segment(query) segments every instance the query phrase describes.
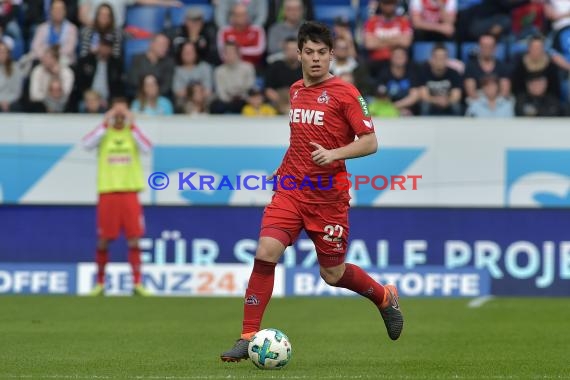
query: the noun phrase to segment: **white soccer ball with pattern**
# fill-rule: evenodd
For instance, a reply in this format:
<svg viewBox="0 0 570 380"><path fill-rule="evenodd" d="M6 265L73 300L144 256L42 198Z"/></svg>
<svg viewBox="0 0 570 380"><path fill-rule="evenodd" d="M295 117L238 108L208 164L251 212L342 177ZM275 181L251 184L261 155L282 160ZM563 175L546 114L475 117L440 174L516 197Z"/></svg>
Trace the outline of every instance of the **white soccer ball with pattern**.
<svg viewBox="0 0 570 380"><path fill-rule="evenodd" d="M288 337L282 332L279 330L270 328L258 331L250 342L248 349L249 356L255 366L261 369L280 369L286 366L290 361L292 353L292 348Z"/></svg>

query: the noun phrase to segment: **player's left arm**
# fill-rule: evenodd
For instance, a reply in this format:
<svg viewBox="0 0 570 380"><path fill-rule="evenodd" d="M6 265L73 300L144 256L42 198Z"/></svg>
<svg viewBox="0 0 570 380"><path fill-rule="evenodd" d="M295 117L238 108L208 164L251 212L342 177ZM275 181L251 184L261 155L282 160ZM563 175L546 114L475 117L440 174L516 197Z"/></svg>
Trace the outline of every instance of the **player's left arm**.
<svg viewBox="0 0 570 380"><path fill-rule="evenodd" d="M364 98L363 98L354 87L353 91L349 91L343 102L342 109L342 114L347 122L349 127L358 137L358 139L345 146L333 149L326 149L320 145L314 142L309 143L317 149L312 152L313 161L319 165L327 165L335 161L356 158L366 156L375 153L378 148L378 143L368 106Z"/></svg>

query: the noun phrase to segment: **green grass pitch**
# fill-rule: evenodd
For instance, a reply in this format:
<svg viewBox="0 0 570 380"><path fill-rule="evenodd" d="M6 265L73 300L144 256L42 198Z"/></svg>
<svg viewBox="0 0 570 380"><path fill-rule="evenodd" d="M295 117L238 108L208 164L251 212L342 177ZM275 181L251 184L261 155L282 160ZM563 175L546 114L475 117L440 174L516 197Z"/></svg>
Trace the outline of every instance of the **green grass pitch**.
<svg viewBox="0 0 570 380"><path fill-rule="evenodd" d="M255 368L249 360L241 363L221 363L219 353L230 346L237 337L241 326L242 300L235 298L144 298L119 297L97 298L65 297L20 297L0 296L0 378L127 379L417 379L471 378L475 379L570 378L570 305L567 299L495 298L479 308L467 308L468 299L400 299L405 319L404 331L399 341L390 342L378 312L369 301L358 298L294 298L272 299L262 326L279 328L289 336L293 349L292 360L284 370L262 371Z"/></svg>

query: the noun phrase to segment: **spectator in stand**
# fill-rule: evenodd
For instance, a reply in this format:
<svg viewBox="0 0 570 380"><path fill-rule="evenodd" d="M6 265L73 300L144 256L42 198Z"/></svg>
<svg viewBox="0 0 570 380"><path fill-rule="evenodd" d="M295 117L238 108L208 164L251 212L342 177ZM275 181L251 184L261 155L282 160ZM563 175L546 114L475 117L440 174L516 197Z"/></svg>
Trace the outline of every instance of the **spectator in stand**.
<svg viewBox="0 0 570 380"><path fill-rule="evenodd" d="M301 0L284 0L283 9L284 15L284 19L270 26L268 33L267 53L271 55L282 52L284 42L291 37L296 38L301 24L303 20L303 5Z"/></svg>
<svg viewBox="0 0 570 380"><path fill-rule="evenodd" d="M265 101L262 90L258 88L253 88L249 90L247 99L246 104L242 109L241 115L249 117L268 116L274 116L278 114L274 107L269 104L265 103Z"/></svg>
<svg viewBox="0 0 570 380"><path fill-rule="evenodd" d="M4 27L2 23L0 23L0 42L1 42L7 46L11 51L14 49L16 43L14 39L9 35L4 32Z"/></svg>
<svg viewBox="0 0 570 380"><path fill-rule="evenodd" d="M462 114L461 103L461 78L459 73L447 66L448 52L445 45L439 43L434 46L430 59L425 67L425 71L422 77L423 82L420 89L421 107L421 114L425 116L436 116L449 115L458 116Z"/></svg>
<svg viewBox="0 0 570 380"><path fill-rule="evenodd" d="M341 16L336 18L333 25L333 36L338 37L343 39L347 42L348 46L348 53L350 57L357 58L357 47L353 37L353 35L350 23L346 17Z"/></svg>
<svg viewBox="0 0 570 380"><path fill-rule="evenodd" d="M512 11L521 6L531 3L540 3L545 0L483 0L480 4L473 6L469 13L469 18L465 21L469 23L469 32L470 38L476 40L482 35L487 34L492 34L498 41L502 36L510 34L512 23Z"/></svg>
<svg viewBox="0 0 570 380"><path fill-rule="evenodd" d="M514 116L514 99L509 96L503 96L500 92L500 79L495 74L491 73L492 74L486 74L480 79L481 89L481 94L470 103L466 112L466 116L480 118L508 118Z"/></svg>
<svg viewBox="0 0 570 380"><path fill-rule="evenodd" d="M206 90L201 83L192 83L187 86L186 92L186 96L183 104L179 105L178 111L185 114L190 115L204 115L209 113L209 98Z"/></svg>
<svg viewBox="0 0 570 380"><path fill-rule="evenodd" d="M163 96L160 96L158 81L156 77L152 74L148 74L143 77L140 85L137 97L133 102L131 106L131 112L153 116L162 115L171 115L175 112L173 106L169 99Z"/></svg>
<svg viewBox="0 0 570 380"><path fill-rule="evenodd" d="M16 17L20 12L19 8L21 4L21 0L2 0L0 3L0 25L10 37L19 42L23 42L23 37L21 29Z"/></svg>
<svg viewBox="0 0 570 380"><path fill-rule="evenodd" d="M410 116L417 113L417 106L420 99L419 80L417 73L418 70L413 63L409 62L407 50L403 48L395 48L392 53L390 66L381 72L378 79L379 84L384 86L386 90L386 95L393 104L399 110L399 114L403 116Z"/></svg>
<svg viewBox="0 0 570 380"><path fill-rule="evenodd" d="M102 3L97 9L95 19L93 25L82 28L81 32L80 51L80 57L86 56L91 52L96 53L100 42L103 36L110 37L114 41L112 55L116 58L120 58L122 51L122 40L123 38L122 29L115 26L114 21L113 8L107 3Z"/></svg>
<svg viewBox="0 0 570 380"><path fill-rule="evenodd" d="M358 63L354 57L350 55L350 42L346 40L342 37L336 37L334 41L334 55L333 60L330 67L330 72L334 75L339 76L344 73L348 72L352 73L358 65Z"/></svg>
<svg viewBox="0 0 570 380"><path fill-rule="evenodd" d="M165 96L169 96L172 86L172 80L175 67L175 61L168 55L169 47L169 39L163 34L158 34L153 37L147 52L136 55L133 57L131 66L128 73L128 83L130 90L137 89L142 81L142 78L149 74L154 75L158 81L161 95Z"/></svg>
<svg viewBox="0 0 570 380"><path fill-rule="evenodd" d="M255 69L252 64L241 59L238 46L234 42L229 42L224 46L223 53L223 64L215 68L214 75L214 83L216 98L212 103L210 109L212 114L219 114L230 113L239 114L244 106L248 91L254 86L255 80Z"/></svg>
<svg viewBox="0 0 570 380"><path fill-rule="evenodd" d="M518 59L515 62L511 78L514 96L518 96L525 92L527 88L526 84L528 79L531 74L538 74L547 78L547 92L560 100L561 92L558 69L554 62L552 57L548 54L545 48L544 39L540 36L533 36L528 43L528 51Z"/></svg>
<svg viewBox="0 0 570 380"><path fill-rule="evenodd" d="M491 35L486 34L479 37L478 48L478 53L476 57L468 61L466 67L464 85L465 93L468 101L473 100L478 98L482 83L481 80L483 77L491 74L498 78L499 82L499 94L501 97L508 98L511 96L511 85L510 74L506 64L496 58L496 39Z"/></svg>
<svg viewBox="0 0 570 380"><path fill-rule="evenodd" d="M87 90L83 95L83 99L82 106L79 111L82 113L99 114L104 113L107 108L103 103L103 99L101 98L100 94L93 90Z"/></svg>
<svg viewBox="0 0 570 380"><path fill-rule="evenodd" d="M175 57L184 43L189 42L194 44L200 61L208 62L212 65L216 65L220 63L216 42L216 30L212 23L206 23L201 9L197 7L191 7L186 10L184 24L173 28L166 32L172 42L172 48Z"/></svg>
<svg viewBox="0 0 570 380"><path fill-rule="evenodd" d="M59 46L60 57L63 65L70 65L76 63L76 53L78 42L78 31L76 26L66 19L66 6L63 0L55 0L51 3L50 12L50 20L43 23L38 26L33 38L30 51L34 54L34 58L41 58L47 50L55 45Z"/></svg>
<svg viewBox="0 0 570 380"><path fill-rule="evenodd" d="M566 0L549 0L545 5L545 15L552 23L552 29L554 33L553 40L553 48L569 59L570 57L570 45L568 42L564 43L564 37L570 33L570 1Z"/></svg>
<svg viewBox="0 0 570 380"><path fill-rule="evenodd" d="M284 8L286 0L268 0L268 17L265 25L267 30L276 23L284 20L284 14L285 12ZM313 4L312 0L302 0L303 8L303 14L302 18L306 20L314 20Z"/></svg>
<svg viewBox="0 0 570 380"><path fill-rule="evenodd" d="M61 84L63 95L68 99L73 87L75 78L72 69L68 66L60 61L59 51L57 47L50 47L42 56L39 64L32 70L30 78L29 97L30 103L30 112L42 112L44 108L40 106L46 99L52 79L57 78Z"/></svg>
<svg viewBox="0 0 570 380"><path fill-rule="evenodd" d="M175 97L175 103L177 106L183 104L187 98L187 92L188 86L192 83L198 83L202 84L206 92L206 97L211 96L213 89L213 69L208 63L199 61L194 43L186 42L182 47L178 55L178 64L175 69L172 85L172 91Z"/></svg>
<svg viewBox="0 0 570 380"><path fill-rule="evenodd" d="M289 110L289 90L291 85L298 80L302 78L302 71L297 52L298 49L296 37L288 37L283 45L283 54L284 58L269 65L265 74L265 95L267 98L280 114L288 114Z"/></svg>
<svg viewBox="0 0 570 380"><path fill-rule="evenodd" d="M457 13L457 0L411 0L410 5L410 13L415 34L414 39L424 41L435 41L452 40L455 34L455 24Z"/></svg>
<svg viewBox="0 0 570 380"><path fill-rule="evenodd" d="M399 109L394 105L390 98L388 94L388 90L386 86L381 83L377 88L376 95L370 103L369 110L371 115L376 117L389 118L399 117L400 115Z"/></svg>
<svg viewBox="0 0 570 380"><path fill-rule="evenodd" d="M409 20L406 16L399 16L396 14L397 0L381 0L379 9L381 13L368 19L364 26L364 47L368 50L370 63L370 72L375 77L382 69L388 65L391 55L392 48L398 47L409 48L413 39L413 32Z"/></svg>
<svg viewBox="0 0 570 380"><path fill-rule="evenodd" d="M13 62L11 52L8 46L4 43L0 41L0 112L8 112L18 110L18 103L23 91L24 80L28 73L30 68L31 61L24 58L18 62Z"/></svg>
<svg viewBox="0 0 570 380"><path fill-rule="evenodd" d="M260 27L264 26L266 22L268 14L268 0L250 0L246 1L240 0L222 0L217 2L215 8L215 12L214 16L216 25L220 29L224 28L232 24L231 19L236 5L243 5L245 8L245 12L248 16L247 19L251 20L251 24Z"/></svg>
<svg viewBox="0 0 570 380"><path fill-rule="evenodd" d="M262 58L265 50L266 40L265 32L263 28L257 25L251 24L249 18L248 9L245 5L238 3L232 7L230 19L230 25L222 28L218 31L217 45L220 52L220 58L222 55L222 50L226 43L230 41L235 42L239 47L241 56L244 61L251 63L257 67L262 63Z"/></svg>
<svg viewBox="0 0 570 380"><path fill-rule="evenodd" d="M78 14L80 23L84 26L90 26L94 23L96 11L99 6L104 3L108 3L113 9L115 25L120 28L124 27L127 8L130 5L151 5L169 7L179 7L183 5L182 2L174 0L79 0L79 9Z"/></svg>
<svg viewBox="0 0 570 380"><path fill-rule="evenodd" d="M548 87L548 79L542 72L535 72L528 75L525 79L526 91L517 95L516 108L516 115L527 117L551 117L568 116L568 110L562 104L558 97L553 95L547 91Z"/></svg>
<svg viewBox="0 0 570 380"><path fill-rule="evenodd" d="M63 113L66 108L68 97L64 93L60 79L56 77L52 77L48 87L48 91L46 97L43 102L45 108L45 112L50 113Z"/></svg>
<svg viewBox="0 0 570 380"><path fill-rule="evenodd" d="M52 1L40 0L25 0L24 15L24 25L28 26L24 30L24 39L27 40L33 36L26 34L26 29L28 29L31 33L35 27L49 19L50 9ZM66 8L66 15L68 20L78 27L79 24L78 17L78 0L64 0Z"/></svg>
<svg viewBox="0 0 570 380"><path fill-rule="evenodd" d="M117 97L124 95L124 80L122 72L122 61L111 54L115 45L115 41L111 35L103 35L94 51L89 51L87 55L79 59L75 69L75 86L71 104L76 110L79 105L78 102L86 91L91 89L98 93L104 108L107 108L111 99Z"/></svg>

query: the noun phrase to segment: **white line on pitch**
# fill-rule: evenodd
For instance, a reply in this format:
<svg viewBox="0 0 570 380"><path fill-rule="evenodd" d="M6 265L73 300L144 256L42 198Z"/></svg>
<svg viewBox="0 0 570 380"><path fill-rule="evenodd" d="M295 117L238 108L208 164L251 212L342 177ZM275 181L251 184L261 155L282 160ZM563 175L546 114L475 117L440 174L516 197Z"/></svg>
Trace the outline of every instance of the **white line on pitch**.
<svg viewBox="0 0 570 380"><path fill-rule="evenodd" d="M494 296L490 295L486 296L478 297L470 301L468 305L469 308L478 308L482 306L494 298Z"/></svg>

